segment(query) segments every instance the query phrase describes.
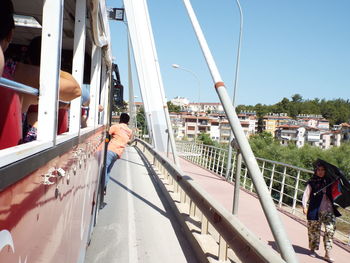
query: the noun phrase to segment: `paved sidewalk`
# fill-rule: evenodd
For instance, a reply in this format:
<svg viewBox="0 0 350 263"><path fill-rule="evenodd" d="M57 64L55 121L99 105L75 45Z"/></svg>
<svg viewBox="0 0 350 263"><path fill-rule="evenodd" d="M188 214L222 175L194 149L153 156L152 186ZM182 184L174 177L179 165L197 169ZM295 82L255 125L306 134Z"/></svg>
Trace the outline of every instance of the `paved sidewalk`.
<svg viewBox="0 0 350 263"><path fill-rule="evenodd" d="M227 182L216 175L185 160L180 157L180 164L181 168L185 174L191 177L198 183L215 199L221 203L224 207L230 211L232 211L233 199L234 185ZM241 190L240 195L238 216L244 225L254 233L262 240L272 247L276 249L276 245L273 236L258 199L252 195L246 192ZM283 224L286 228L287 234L297 254L298 259L302 263L325 262L322 257L324 254L323 242L321 240L320 249L318 252L319 258L311 258L308 254L309 250L308 249L307 230L305 226L283 213L279 212ZM335 260L335 262L346 263L350 261L350 253L335 244L332 251L332 256Z"/></svg>

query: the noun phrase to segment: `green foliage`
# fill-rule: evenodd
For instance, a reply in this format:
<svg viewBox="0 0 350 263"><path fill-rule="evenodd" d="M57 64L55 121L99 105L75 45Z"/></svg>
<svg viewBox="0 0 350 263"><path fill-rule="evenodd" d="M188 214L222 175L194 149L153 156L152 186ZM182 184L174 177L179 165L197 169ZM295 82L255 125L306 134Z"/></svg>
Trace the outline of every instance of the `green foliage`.
<svg viewBox="0 0 350 263"><path fill-rule="evenodd" d="M214 141L211 139L209 134L207 133L203 133L203 132L199 134L197 138L197 140L202 142L203 144L208 145L215 145L215 141Z"/></svg>
<svg viewBox="0 0 350 263"><path fill-rule="evenodd" d="M324 160L340 168L350 180L350 143L345 143L338 147L334 147L327 150L323 150L318 147L307 145L303 147L299 148L292 144L285 146L280 145L279 142L267 136L267 134L258 134L250 138L249 142L255 155L258 157L271 160L293 165L307 169L313 169L312 163L319 158Z"/></svg>
<svg viewBox="0 0 350 263"><path fill-rule="evenodd" d="M180 112L181 108L182 107L174 105L171 101L170 101L167 102L168 111L171 112L178 112L176 113Z"/></svg>
<svg viewBox="0 0 350 263"><path fill-rule="evenodd" d="M295 118L299 114L313 114L322 115L325 119L329 120L331 126L342 123L350 121L350 100L338 99L328 100L316 98L312 100L304 100L300 94L296 94L291 97L291 100L284 98L279 102L273 105L267 105L257 104L254 106L237 105L236 110L238 113L242 111L256 111L258 117L260 122L261 122L263 116L269 113L287 113L291 117Z"/></svg>
<svg viewBox="0 0 350 263"><path fill-rule="evenodd" d="M140 131L141 134L148 134L148 130L145 115L144 109L145 108L141 107L137 114L136 119L137 123L137 127Z"/></svg>
<svg viewBox="0 0 350 263"><path fill-rule="evenodd" d="M117 105L117 102L116 104L114 100L112 106L112 111L115 112L119 113L124 112L126 111L127 107L128 104L124 101L123 101L122 105Z"/></svg>

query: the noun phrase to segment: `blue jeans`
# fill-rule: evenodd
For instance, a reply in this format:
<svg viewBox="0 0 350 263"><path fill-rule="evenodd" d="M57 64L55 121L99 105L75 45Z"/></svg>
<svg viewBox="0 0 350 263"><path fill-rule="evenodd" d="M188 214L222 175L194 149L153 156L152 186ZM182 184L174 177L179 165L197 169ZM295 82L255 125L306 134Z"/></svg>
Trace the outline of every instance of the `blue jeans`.
<svg viewBox="0 0 350 263"><path fill-rule="evenodd" d="M105 187L106 187L109 180L110 174L111 171L115 162L119 157L118 156L115 152L111 151L107 151L106 160L106 165L105 182Z"/></svg>

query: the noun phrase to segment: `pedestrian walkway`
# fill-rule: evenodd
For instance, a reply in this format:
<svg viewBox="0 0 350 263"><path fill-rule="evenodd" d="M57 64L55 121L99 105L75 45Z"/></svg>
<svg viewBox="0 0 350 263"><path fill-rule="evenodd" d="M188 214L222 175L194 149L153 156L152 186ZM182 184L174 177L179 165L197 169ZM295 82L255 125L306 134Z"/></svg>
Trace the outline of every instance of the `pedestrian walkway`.
<svg viewBox="0 0 350 263"><path fill-rule="evenodd" d="M224 206L227 210L232 211L233 201L234 185L228 182L214 174L184 159L180 158L180 164L181 168L185 174L193 178L193 180L202 186L205 191ZM265 242L275 249L277 247L261 206L259 200L251 194L241 190L240 193L238 213L239 218L245 226L258 236L261 240ZM324 253L323 243L321 240L320 249L318 252L319 257L315 258L310 257L309 255L307 235L307 228L302 224L283 213L280 212L279 214L285 227L290 240L300 262L304 263L325 262L323 259ZM332 251L332 257L336 260L334 262L345 263L349 262L350 253L335 244Z"/></svg>
<svg viewBox="0 0 350 263"><path fill-rule="evenodd" d="M98 222L94 231L90 245L87 250L85 261L87 263L135 263L139 262L146 263L168 263L197 262L186 239L184 238L172 212L163 198L157 185L157 181L144 165L140 157L134 148L128 147L122 158L117 161L111 173L111 179L108 185L104 208L100 210Z"/></svg>

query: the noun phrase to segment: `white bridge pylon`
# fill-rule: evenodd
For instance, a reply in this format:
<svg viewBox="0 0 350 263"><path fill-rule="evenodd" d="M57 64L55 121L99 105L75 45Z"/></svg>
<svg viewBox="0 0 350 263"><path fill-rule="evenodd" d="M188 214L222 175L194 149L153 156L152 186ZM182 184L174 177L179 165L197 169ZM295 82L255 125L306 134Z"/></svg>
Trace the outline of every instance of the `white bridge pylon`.
<svg viewBox="0 0 350 263"><path fill-rule="evenodd" d="M155 148L161 152L166 152L168 136L167 131L171 129L170 120L166 113L166 104L163 85L152 31L146 0L140 0L136 1L132 0L124 0L124 5L126 14L129 33L133 51L141 94L144 106L145 115L153 144ZM169 134L172 134L171 130Z"/></svg>

